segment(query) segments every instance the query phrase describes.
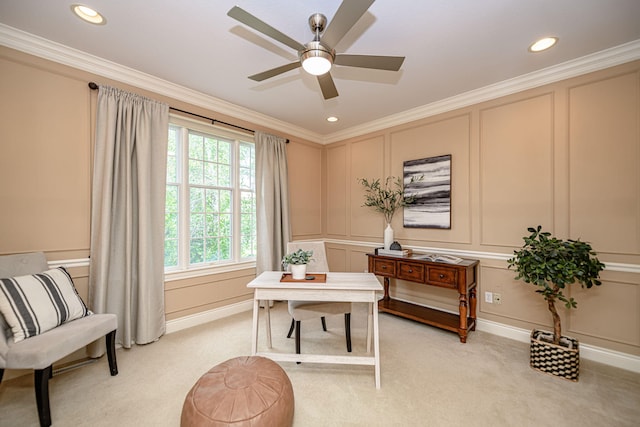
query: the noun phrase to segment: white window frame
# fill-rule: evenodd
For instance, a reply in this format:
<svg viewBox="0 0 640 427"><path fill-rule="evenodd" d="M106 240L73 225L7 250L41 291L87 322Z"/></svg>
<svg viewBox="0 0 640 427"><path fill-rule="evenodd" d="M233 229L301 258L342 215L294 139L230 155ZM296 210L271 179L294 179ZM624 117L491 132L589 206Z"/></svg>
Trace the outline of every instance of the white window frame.
<svg viewBox="0 0 640 427"><path fill-rule="evenodd" d="M240 143L254 143L253 134L238 132L181 116L170 114L169 125L180 126L186 130L190 130L203 133L233 141L232 158L232 182L233 192L237 193L237 197L233 197L232 234L233 241L232 248L232 260L216 261L190 266L188 237L183 237L190 235L189 225L190 207L185 201L189 200L188 170L185 166L184 159L188 158L189 148L184 133L181 139L183 143L179 146L180 154L177 169L179 180L178 247L178 267L165 267L165 280L169 281L239 270L256 267L255 257L242 259L240 255L240 230L241 224L239 211L241 207L240 188L237 179L239 175L239 153Z"/></svg>

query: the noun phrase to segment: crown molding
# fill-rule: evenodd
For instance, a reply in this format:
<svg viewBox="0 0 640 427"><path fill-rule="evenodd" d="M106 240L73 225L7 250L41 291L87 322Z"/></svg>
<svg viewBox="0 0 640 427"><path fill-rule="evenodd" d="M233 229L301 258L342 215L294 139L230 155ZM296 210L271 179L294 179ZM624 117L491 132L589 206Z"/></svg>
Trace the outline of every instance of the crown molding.
<svg viewBox="0 0 640 427"><path fill-rule="evenodd" d="M0 44L26 53L102 76L214 111L320 144L327 144L396 126L522 91L632 61L640 58L640 39L540 70L454 96L327 135L322 135L237 105L170 82L87 53L14 28L0 23Z"/></svg>
<svg viewBox="0 0 640 427"><path fill-rule="evenodd" d="M382 130L399 125L426 118L438 114L454 110L548 84L640 59L640 40L636 40L621 45L543 69L457 95L422 106L389 116L325 136L323 143L327 144L358 136L363 134Z"/></svg>
<svg viewBox="0 0 640 427"><path fill-rule="evenodd" d="M237 105L199 92L90 54L14 28L0 23L0 44L7 47L107 78L111 79L178 100L243 120L317 143L323 143L323 136L305 129Z"/></svg>

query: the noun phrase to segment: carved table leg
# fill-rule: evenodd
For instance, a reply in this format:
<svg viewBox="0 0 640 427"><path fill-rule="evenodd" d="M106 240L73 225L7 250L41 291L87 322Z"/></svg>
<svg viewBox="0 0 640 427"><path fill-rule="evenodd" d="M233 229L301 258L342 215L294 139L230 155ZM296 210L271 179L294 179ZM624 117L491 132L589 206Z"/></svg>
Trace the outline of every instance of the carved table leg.
<svg viewBox="0 0 640 427"><path fill-rule="evenodd" d="M471 330L475 331L476 327L477 320L476 319L477 297L476 292L476 287L474 286L475 287L471 288L469 293L470 311L469 316L472 320L472 325Z"/></svg>
<svg viewBox="0 0 640 427"><path fill-rule="evenodd" d="M390 299L389 292L390 282L390 278L388 277L384 277L383 283L384 291L384 295L383 300L385 301L389 301Z"/></svg>
<svg viewBox="0 0 640 427"><path fill-rule="evenodd" d="M467 334L467 297L466 293L459 293L459 328L458 332L461 342L464 343L466 342Z"/></svg>

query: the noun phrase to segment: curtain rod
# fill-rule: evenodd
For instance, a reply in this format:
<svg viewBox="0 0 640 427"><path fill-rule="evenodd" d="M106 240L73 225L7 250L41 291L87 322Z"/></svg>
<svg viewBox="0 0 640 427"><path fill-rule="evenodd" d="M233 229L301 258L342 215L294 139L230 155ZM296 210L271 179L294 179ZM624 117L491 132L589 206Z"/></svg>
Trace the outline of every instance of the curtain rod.
<svg viewBox="0 0 640 427"><path fill-rule="evenodd" d="M179 112L197 117L211 121L212 126L216 124L214 123L219 123L228 126L243 130L251 133L255 133L254 130L243 127L222 121L194 113L176 108L169 106L170 109ZM98 85L94 82L89 82L88 85L90 89L94 90L98 90ZM289 139L286 139L285 143L289 143Z"/></svg>

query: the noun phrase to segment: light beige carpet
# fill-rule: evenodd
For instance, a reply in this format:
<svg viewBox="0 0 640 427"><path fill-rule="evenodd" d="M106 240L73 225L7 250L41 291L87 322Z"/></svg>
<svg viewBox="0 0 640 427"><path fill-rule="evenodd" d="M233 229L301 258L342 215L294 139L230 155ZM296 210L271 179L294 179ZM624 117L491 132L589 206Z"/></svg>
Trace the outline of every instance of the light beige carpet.
<svg viewBox="0 0 640 427"><path fill-rule="evenodd" d="M373 367L359 366L281 363L291 380L295 395L295 426L596 426L637 426L640 422L640 375L588 361L582 360L580 381L575 383L534 371L528 365L529 345L481 332L471 332L467 344L460 343L456 334L385 314L380 314L381 390L375 390ZM54 426L178 426L183 400L190 388L204 372L226 359L250 354L251 313L247 312L166 336L154 344L117 351L119 375L110 378L106 358L84 367L58 374L50 381L51 411ZM2 382L0 386L0 426L38 426L38 421L31 375ZM328 318L329 332L322 332L319 320L303 322L302 351L313 352L321 349L338 354L346 353L342 316ZM282 351L294 351L294 340L285 338L290 322L285 303L276 303L272 314L274 347ZM364 307L354 307L352 337L355 354L364 354L366 341L366 319Z"/></svg>

